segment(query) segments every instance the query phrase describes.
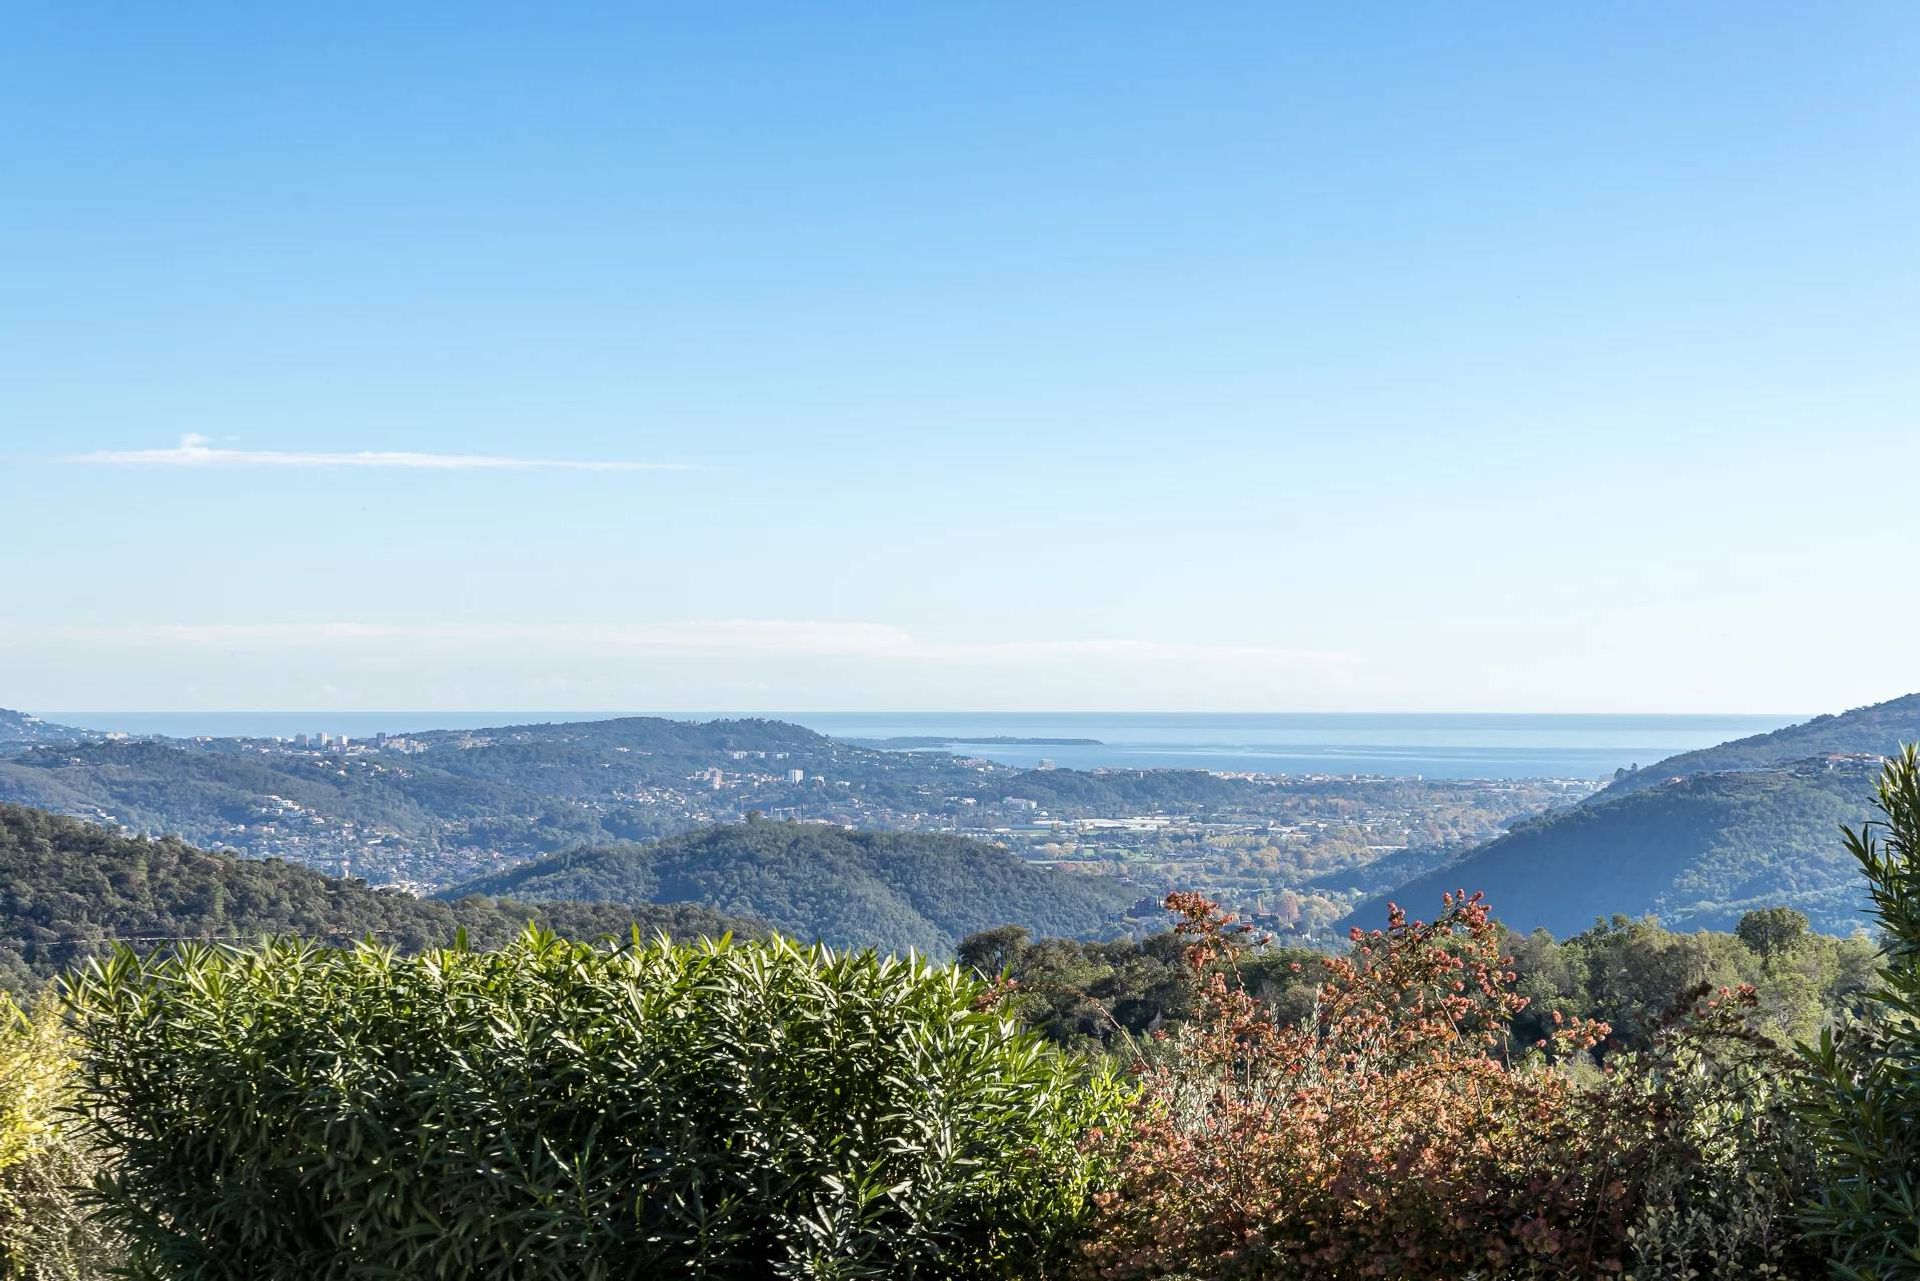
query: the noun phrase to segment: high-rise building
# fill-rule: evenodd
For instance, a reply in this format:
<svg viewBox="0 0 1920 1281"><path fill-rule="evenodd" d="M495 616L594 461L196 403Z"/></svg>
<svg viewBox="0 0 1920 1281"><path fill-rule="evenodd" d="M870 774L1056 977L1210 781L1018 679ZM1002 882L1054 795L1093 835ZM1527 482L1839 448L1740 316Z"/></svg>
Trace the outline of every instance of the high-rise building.
<svg viewBox="0 0 1920 1281"><path fill-rule="evenodd" d="M786 776L787 780L790 784L799 784L804 782L806 776L804 769L798 768L788 769Z"/></svg>

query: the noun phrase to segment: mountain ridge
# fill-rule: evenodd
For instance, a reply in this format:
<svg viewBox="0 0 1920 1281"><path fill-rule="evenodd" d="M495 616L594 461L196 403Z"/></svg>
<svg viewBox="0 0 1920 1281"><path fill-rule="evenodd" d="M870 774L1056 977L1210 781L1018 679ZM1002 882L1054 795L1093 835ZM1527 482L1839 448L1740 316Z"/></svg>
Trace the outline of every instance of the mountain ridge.
<svg viewBox="0 0 1920 1281"><path fill-rule="evenodd" d="M1816 930L1845 935L1864 925L1867 903L1856 865L1844 849L1839 828L1869 819L1879 758L1813 758L1772 769L1741 769L1687 774L1599 803L1569 807L1526 821L1443 867L1358 904L1337 927L1376 925L1392 901L1416 917L1436 910L1443 892L1483 890L1498 919L1520 932L1542 927L1564 938L1614 915L1655 916L1670 928L1730 929L1745 910L1784 905L1805 913Z"/></svg>
<svg viewBox="0 0 1920 1281"><path fill-rule="evenodd" d="M1904 743L1920 741L1920 693L1914 693L1836 713L1820 715L1798 724L1670 756L1638 770L1622 773L1585 803L1600 804L1670 780L1696 774L1777 767L1830 753L1890 756Z"/></svg>

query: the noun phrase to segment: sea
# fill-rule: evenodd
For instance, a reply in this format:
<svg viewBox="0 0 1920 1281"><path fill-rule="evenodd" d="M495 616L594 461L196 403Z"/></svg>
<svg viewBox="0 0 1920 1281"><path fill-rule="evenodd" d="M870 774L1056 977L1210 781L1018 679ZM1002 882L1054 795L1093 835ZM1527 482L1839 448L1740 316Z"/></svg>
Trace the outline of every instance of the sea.
<svg viewBox="0 0 1920 1281"><path fill-rule="evenodd" d="M1354 774L1448 778L1597 778L1686 751L1771 730L1806 719L1800 715L1246 713L758 713L752 714L791 721L836 737L868 740L941 738L942 749L1028 768L1047 760L1062 768L1183 768L1290 775ZM647 713L570 711L212 712L44 712L44 719L101 730L172 736L284 736L321 732L351 736L578 720ZM1078 739L1075 744L996 742L992 739ZM676 720L747 713L671 713Z"/></svg>

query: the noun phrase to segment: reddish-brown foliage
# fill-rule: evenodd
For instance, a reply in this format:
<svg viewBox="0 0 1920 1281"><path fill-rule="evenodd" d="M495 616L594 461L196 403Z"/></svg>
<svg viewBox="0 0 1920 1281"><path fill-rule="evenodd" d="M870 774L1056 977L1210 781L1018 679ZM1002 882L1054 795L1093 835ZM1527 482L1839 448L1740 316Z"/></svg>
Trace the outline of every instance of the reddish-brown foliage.
<svg viewBox="0 0 1920 1281"><path fill-rule="evenodd" d="M1291 1278L1456 1278L1466 1275L1604 1276L1621 1271L1631 1198L1606 1128L1580 1124L1575 1085L1555 1061L1590 1047L1608 1033L1605 1024L1570 1022L1516 1063L1505 1055L1506 1027L1524 1004L1481 896L1448 896L1437 920L1409 922L1396 907L1385 930L1355 934L1349 956L1328 959L1315 1014L1298 1025L1281 1025L1233 977L1251 942L1246 929L1198 894L1169 896L1201 996L1201 1010L1152 1061L1136 1065L1143 1085L1134 1124L1117 1143L1114 1184L1100 1197L1103 1219L1087 1252L1094 1274L1115 1279L1173 1274Z"/></svg>

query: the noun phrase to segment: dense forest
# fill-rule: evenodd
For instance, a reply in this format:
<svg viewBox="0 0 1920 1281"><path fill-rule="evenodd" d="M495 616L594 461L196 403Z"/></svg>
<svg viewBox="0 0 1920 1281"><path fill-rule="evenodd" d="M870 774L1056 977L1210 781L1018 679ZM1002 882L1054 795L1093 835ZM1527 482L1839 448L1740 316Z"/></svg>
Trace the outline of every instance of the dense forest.
<svg viewBox="0 0 1920 1281"><path fill-rule="evenodd" d="M1005 850L949 835L852 831L816 824L758 820L704 829L649 844L569 851L448 891L452 897L503 894L516 898L704 904L717 910L759 919L789 935L841 945L948 955L963 935L1011 922L1047 934L1085 936L1107 933L1138 896L1102 877L1065 873L1031 865Z"/></svg>
<svg viewBox="0 0 1920 1281"><path fill-rule="evenodd" d="M446 943L463 927L476 946L496 946L517 935L532 920L579 939L629 934L631 924L684 937L728 932L759 933L761 927L693 905L543 902L536 905L486 898L444 903L328 877L276 860L249 860L203 851L172 839L127 838L90 824L16 805L0 804L0 986L20 990L122 939L153 947L177 939L255 940L268 935L292 935L338 942L368 936L407 952Z"/></svg>
<svg viewBox="0 0 1920 1281"><path fill-rule="evenodd" d="M1653 914L1670 925L1727 929L1752 908L1785 905L1801 911L1823 932L1847 934L1864 922L1865 895L1853 863L1835 840L1841 824L1861 823L1871 810L1876 761L1818 759L1791 768L1695 775L1516 824L1513 829L1453 862L1359 905L1341 926L1376 921L1391 900L1409 906L1437 901L1441 892L1465 886L1485 889L1505 924L1524 931L1540 926L1564 937L1618 912L1633 917Z"/></svg>

